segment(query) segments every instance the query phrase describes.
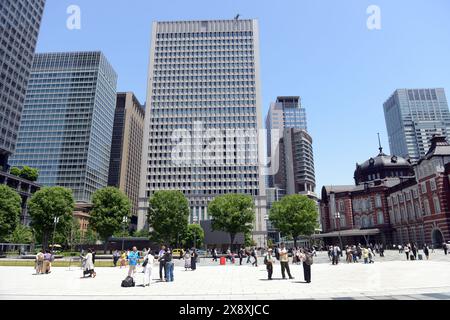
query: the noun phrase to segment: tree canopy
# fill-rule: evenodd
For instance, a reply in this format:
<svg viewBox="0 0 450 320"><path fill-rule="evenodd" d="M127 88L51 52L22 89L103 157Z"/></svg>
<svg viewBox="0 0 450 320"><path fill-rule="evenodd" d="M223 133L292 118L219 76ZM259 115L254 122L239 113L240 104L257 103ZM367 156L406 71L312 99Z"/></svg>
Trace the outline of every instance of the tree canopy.
<svg viewBox="0 0 450 320"><path fill-rule="evenodd" d="M152 236L153 240L163 242L167 244L178 244L181 240L187 229L189 216L189 203L187 199L181 191L163 190L154 193L149 200L150 207L149 208L147 217L149 226L152 228Z"/></svg>
<svg viewBox="0 0 450 320"><path fill-rule="evenodd" d="M280 232L284 235L293 237L295 247L297 244L297 238L302 235L305 236L309 236L314 233L315 229L317 226L318 213L316 203L306 196L297 194L295 195L289 195L284 197L279 201L275 202L270 210L269 219Z"/></svg>
<svg viewBox="0 0 450 320"><path fill-rule="evenodd" d="M182 242L184 247L189 248L194 247L198 248L202 246L204 239L205 236L204 231L200 225L198 224L189 224L187 227L185 234L184 233Z"/></svg>
<svg viewBox="0 0 450 320"><path fill-rule="evenodd" d="M17 167L12 167L10 170L10 174L13 175L17 176L22 178L33 182L37 180L39 175L39 173L38 169L33 168L26 166L25 166L21 169Z"/></svg>
<svg viewBox="0 0 450 320"><path fill-rule="evenodd" d="M6 241L10 243L23 244L29 244L33 241L34 237L31 228L28 227L19 223L13 231L6 239Z"/></svg>
<svg viewBox="0 0 450 320"><path fill-rule="evenodd" d="M71 190L63 187L44 187L35 193L31 198L28 203L31 220L31 225L36 234L42 237L42 243L44 248L46 248L48 244L50 234L53 232L54 224L54 218L58 216L57 231L60 232L64 232L72 222L74 206L74 199Z"/></svg>
<svg viewBox="0 0 450 320"><path fill-rule="evenodd" d="M92 197L92 201L93 207L90 213L89 225L95 230L104 241L106 253L108 238L123 228L123 217L131 218L131 204L127 196L123 192L116 188L112 187L108 187L106 188L100 189L95 192Z"/></svg>
<svg viewBox="0 0 450 320"><path fill-rule="evenodd" d="M212 229L222 231L229 233L230 237L230 247L232 248L235 238L238 233L247 233L251 231L253 227L253 223L255 219L255 211L254 200L250 195L238 194L228 194L224 195L218 196L208 204L208 213L212 219Z"/></svg>
<svg viewBox="0 0 450 320"><path fill-rule="evenodd" d="M19 223L21 208L21 198L17 192L9 187L5 185L0 185L0 240L4 241L6 237L12 234L16 227Z"/></svg>

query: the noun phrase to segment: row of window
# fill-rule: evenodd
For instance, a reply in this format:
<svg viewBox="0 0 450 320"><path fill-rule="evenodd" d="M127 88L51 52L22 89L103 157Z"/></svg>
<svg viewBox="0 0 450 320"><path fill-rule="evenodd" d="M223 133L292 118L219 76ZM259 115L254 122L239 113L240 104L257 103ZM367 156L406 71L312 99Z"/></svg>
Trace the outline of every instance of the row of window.
<svg viewBox="0 0 450 320"><path fill-rule="evenodd" d="M223 37L249 37L253 36L253 32L251 31L243 31L237 32L194 32L172 33L158 33L157 35L157 39L179 39L196 38L200 38Z"/></svg>

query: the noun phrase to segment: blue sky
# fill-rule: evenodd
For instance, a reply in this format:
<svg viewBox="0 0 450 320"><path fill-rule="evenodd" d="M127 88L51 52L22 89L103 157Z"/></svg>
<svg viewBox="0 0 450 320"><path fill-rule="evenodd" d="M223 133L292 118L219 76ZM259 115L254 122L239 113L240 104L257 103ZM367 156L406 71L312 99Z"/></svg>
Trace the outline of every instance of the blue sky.
<svg viewBox="0 0 450 320"><path fill-rule="evenodd" d="M309 131L314 140L315 164L318 194L323 184L352 184L355 163L364 161L378 152L377 132L380 132L385 152L389 149L382 105L396 88L444 87L450 97L450 1L446 0L271 0L158 0L47 0L37 48L37 52L96 50L103 51L119 75L118 91L134 91L141 102L145 103L149 49L152 21L171 20L186 20L231 19L238 13L244 18L258 18L260 27L263 109L265 114L270 103L280 95L300 95L307 110ZM81 30L66 29L67 7L74 4L81 8ZM365 24L369 16L365 11L370 4L381 8L381 30L369 30Z"/></svg>

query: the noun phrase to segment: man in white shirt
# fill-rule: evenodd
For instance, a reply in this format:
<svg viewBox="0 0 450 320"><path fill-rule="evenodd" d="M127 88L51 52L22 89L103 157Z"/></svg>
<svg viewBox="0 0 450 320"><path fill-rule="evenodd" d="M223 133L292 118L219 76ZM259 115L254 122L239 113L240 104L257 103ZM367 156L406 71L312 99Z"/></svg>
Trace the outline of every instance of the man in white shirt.
<svg viewBox="0 0 450 320"><path fill-rule="evenodd" d="M151 250L148 250L146 253L143 264L144 270L144 277L143 286L149 286L151 281L151 277L152 269L154 261L154 257L151 253Z"/></svg>

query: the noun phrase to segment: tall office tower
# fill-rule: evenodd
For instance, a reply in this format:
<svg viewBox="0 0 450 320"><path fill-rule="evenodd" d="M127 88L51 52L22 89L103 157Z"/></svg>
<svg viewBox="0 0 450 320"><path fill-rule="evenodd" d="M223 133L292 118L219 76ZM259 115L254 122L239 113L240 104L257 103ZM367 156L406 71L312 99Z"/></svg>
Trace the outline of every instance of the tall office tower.
<svg viewBox="0 0 450 320"><path fill-rule="evenodd" d="M272 130L280 130L280 136L282 130L285 128L293 128L307 130L306 109L302 106L300 97L296 96L279 96L275 102L271 104L266 119L267 139L268 143L267 148L267 152L269 157L271 156L272 144L268 142L272 140Z"/></svg>
<svg viewBox="0 0 450 320"><path fill-rule="evenodd" d="M315 191L315 175L312 142L311 136L304 130L300 129L289 128L283 130L282 138L279 141L278 149L279 163L279 169L273 178L275 187L285 190L285 193L289 195L294 194L303 194L315 199L317 198Z"/></svg>
<svg viewBox="0 0 450 320"><path fill-rule="evenodd" d="M145 110L132 92L118 93L115 112L112 138L111 151L109 170L108 185L117 187L125 193L132 203L132 209L133 215L130 223L137 226L138 203L139 193L139 185L141 165L141 160Z"/></svg>
<svg viewBox="0 0 450 320"><path fill-rule="evenodd" d="M278 97L275 103L271 103L266 119L268 154L274 167L274 171L269 177L270 187L275 187L284 190L286 194L304 194L316 199L315 188L315 178L312 141L311 137L307 132L306 110L301 104L300 96L288 96L286 97Z"/></svg>
<svg viewBox="0 0 450 320"><path fill-rule="evenodd" d="M35 55L27 90L23 114L20 126L16 152L11 159L11 165L33 167L39 169L39 183L48 186L62 186L72 189L76 201L89 203L93 192L107 185L108 179L109 162L116 98L117 75L105 57L101 52L75 52L73 53L44 53Z"/></svg>
<svg viewBox="0 0 450 320"><path fill-rule="evenodd" d="M145 227L149 196L158 190L181 190L189 199L191 210L191 221L208 220L207 205L217 195L232 193L246 193L254 196L256 204L255 241L263 244L265 236L265 197L264 178L259 166L264 160L258 148L257 130L262 128L260 86L259 51L259 33L257 20L233 20L158 22L153 23L147 102L149 107L146 111L142 171L140 189L140 211L138 229ZM181 147L189 151L180 156L173 151ZM211 147L211 139L216 141L216 152L207 152ZM180 143L180 135L186 138ZM223 154L226 160L220 159Z"/></svg>
<svg viewBox="0 0 450 320"><path fill-rule="evenodd" d="M45 4L45 0L0 0L0 7L0 123L0 167L5 170L7 166L9 156L14 153L25 96L27 84L30 72Z"/></svg>
<svg viewBox="0 0 450 320"><path fill-rule="evenodd" d="M430 89L397 89L383 105L388 136L391 154L407 158L408 157L413 161L418 161L420 157L424 156L431 146L430 142L433 134L437 133L446 136L450 142L450 114L445 94L444 89L440 88L434 88Z"/></svg>

